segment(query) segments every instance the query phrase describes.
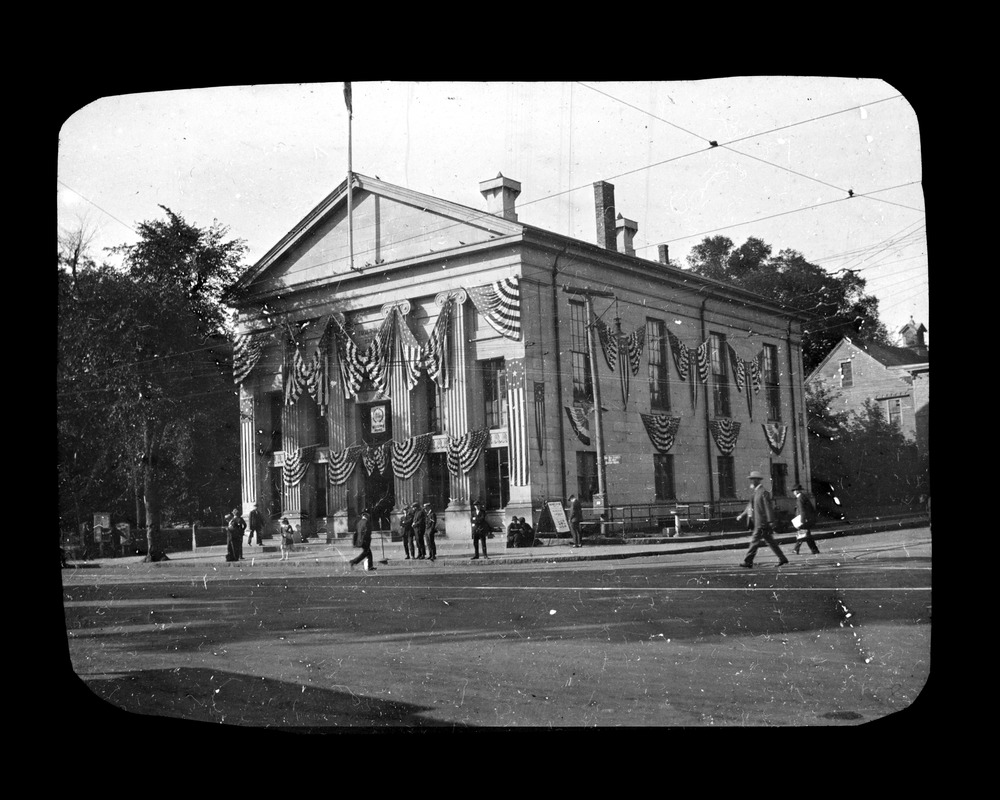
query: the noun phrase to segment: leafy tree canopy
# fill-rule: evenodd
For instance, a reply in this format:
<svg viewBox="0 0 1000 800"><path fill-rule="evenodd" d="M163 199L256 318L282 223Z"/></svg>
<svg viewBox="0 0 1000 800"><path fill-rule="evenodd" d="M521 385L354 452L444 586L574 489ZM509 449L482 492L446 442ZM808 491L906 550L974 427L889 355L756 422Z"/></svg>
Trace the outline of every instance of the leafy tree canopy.
<svg viewBox="0 0 1000 800"><path fill-rule="evenodd" d="M807 373L818 366L841 338L847 336L869 342L890 345L889 333L879 318L877 298L865 293L866 281L855 272L846 270L833 274L810 262L798 251L786 249L773 256L771 246L757 238L751 237L737 248L729 237L715 236L706 238L693 248L687 259L689 267L697 274L732 284L809 315L809 321L804 325L803 360Z"/></svg>

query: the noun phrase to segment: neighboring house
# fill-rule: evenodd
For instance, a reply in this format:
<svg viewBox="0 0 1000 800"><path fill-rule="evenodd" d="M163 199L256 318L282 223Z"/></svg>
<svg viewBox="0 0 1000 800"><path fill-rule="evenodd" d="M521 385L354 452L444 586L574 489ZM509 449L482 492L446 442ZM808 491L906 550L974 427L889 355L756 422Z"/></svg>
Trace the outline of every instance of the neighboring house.
<svg viewBox="0 0 1000 800"><path fill-rule="evenodd" d="M637 257L632 243L638 225L616 213L613 185L595 183L596 245L520 223L514 206L521 184L501 175L478 185L488 209L474 209L355 173L349 213L346 179L236 283L227 299L237 310L235 373L241 399L242 503L309 528L322 520L336 535L348 532L363 509L381 503L394 527L404 504L430 500L449 536L469 535L471 501L482 497L494 524L506 524L512 515L536 519L544 501L579 495L584 505L688 502L718 504L746 496L750 469L772 475L774 493L787 496L795 482L809 482L799 313L750 293L670 266L666 246L660 244L657 261ZM599 497L595 403L601 411L607 497ZM566 288L597 290L590 319L584 297Z"/></svg>
<svg viewBox="0 0 1000 800"><path fill-rule="evenodd" d="M887 420L897 423L903 435L925 451L928 441L929 411L929 349L924 341L925 326L916 324L912 319L900 331L904 345L896 347L868 344L844 337L807 379L807 384L831 391L834 398L830 405L832 411L860 412L866 400L872 400L880 406Z"/></svg>

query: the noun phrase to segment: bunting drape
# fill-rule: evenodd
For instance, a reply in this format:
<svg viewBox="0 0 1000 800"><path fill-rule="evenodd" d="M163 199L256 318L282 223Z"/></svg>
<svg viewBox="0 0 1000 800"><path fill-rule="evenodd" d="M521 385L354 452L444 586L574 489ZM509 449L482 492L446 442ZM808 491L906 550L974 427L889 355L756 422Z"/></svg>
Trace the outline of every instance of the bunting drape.
<svg viewBox="0 0 1000 800"><path fill-rule="evenodd" d="M590 409L586 410L576 406L572 407L564 407L569 420L570 426L577 437L585 446L590 446L591 442L589 426L589 415Z"/></svg>
<svg viewBox="0 0 1000 800"><path fill-rule="evenodd" d="M765 437L770 448L775 454L780 454L783 448L785 442L787 431L787 425L779 423L763 423L762 427L764 431Z"/></svg>
<svg viewBox="0 0 1000 800"><path fill-rule="evenodd" d="M392 445L392 441L373 447L366 444L362 456L362 461L366 472L370 475L376 470L380 473L384 473L389 462L389 457L387 451Z"/></svg>
<svg viewBox="0 0 1000 800"><path fill-rule="evenodd" d="M520 299L519 278L510 276L497 282L469 288L467 292L477 310L491 326L504 337L515 340L520 339L521 332L520 315Z"/></svg>
<svg viewBox="0 0 1000 800"><path fill-rule="evenodd" d="M430 378L442 389L447 389L449 385L449 362L448 329L455 302L454 297L449 297L442 307L429 339L421 348L421 363L425 367Z"/></svg>
<svg viewBox="0 0 1000 800"><path fill-rule="evenodd" d="M447 450L447 461L449 470L453 475L465 474L469 472L477 461L483 448L489 439L489 428L485 428L471 431L459 437L448 437Z"/></svg>
<svg viewBox="0 0 1000 800"><path fill-rule="evenodd" d="M709 372L709 356L708 352L709 340L706 340L693 349L681 343L677 336L667 328L667 334L672 355L680 380L688 381L690 377L689 385L692 408L697 407L698 397L698 382L707 383Z"/></svg>
<svg viewBox="0 0 1000 800"><path fill-rule="evenodd" d="M741 423L729 418L720 418L718 419L710 420L709 425L711 432L719 450L725 455L729 455L733 452L739 433Z"/></svg>
<svg viewBox="0 0 1000 800"><path fill-rule="evenodd" d="M307 449L303 448L299 448L293 451L285 451L284 460L282 467L282 478L285 486L290 487L297 485L301 482L309 466L309 461L306 457Z"/></svg>
<svg viewBox="0 0 1000 800"><path fill-rule="evenodd" d="M342 485L348 480L354 469L359 458L365 449L363 445L353 445L341 451L330 451L328 456L327 471L328 482L333 485Z"/></svg>
<svg viewBox="0 0 1000 800"><path fill-rule="evenodd" d="M272 334L268 331L236 336L233 343L233 363L234 383L240 384L248 377L258 362L263 352L265 342Z"/></svg>
<svg viewBox="0 0 1000 800"><path fill-rule="evenodd" d="M682 418L665 415L656 415L640 413L642 420L650 439L658 451L665 454L670 450L674 443L676 434Z"/></svg>
<svg viewBox="0 0 1000 800"><path fill-rule="evenodd" d="M594 323L605 359L611 371L618 371L623 401L627 405L630 389L630 375L638 375L645 341L645 327L638 328L626 336L613 331L599 319Z"/></svg>
<svg viewBox="0 0 1000 800"><path fill-rule="evenodd" d="M433 433L425 433L408 439L402 442L392 442L391 459L394 476L401 481L410 478L419 468L427 451L430 447L433 439Z"/></svg>

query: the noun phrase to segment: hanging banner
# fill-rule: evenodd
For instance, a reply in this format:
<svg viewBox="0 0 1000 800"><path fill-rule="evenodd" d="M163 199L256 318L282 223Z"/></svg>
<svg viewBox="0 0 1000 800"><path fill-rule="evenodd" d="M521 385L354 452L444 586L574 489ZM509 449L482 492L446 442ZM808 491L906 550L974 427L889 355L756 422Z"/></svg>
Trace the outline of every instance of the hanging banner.
<svg viewBox="0 0 1000 800"><path fill-rule="evenodd" d="M589 425L589 412L579 407L569 407L564 407L569 420L570 426L577 437L584 445L589 447L591 444Z"/></svg>
<svg viewBox="0 0 1000 800"><path fill-rule="evenodd" d="M457 437L448 436L447 451L447 462L449 470L453 475L467 474L478 460L480 454L489 437L489 428L478 429Z"/></svg>
<svg viewBox="0 0 1000 800"><path fill-rule="evenodd" d="M520 297L519 280L516 276L493 283L470 288L466 290L477 310L484 318L488 324L504 337L518 341L521 335L520 312Z"/></svg>
<svg viewBox="0 0 1000 800"><path fill-rule="evenodd" d="M332 485L342 485L347 481L352 473L359 458L364 450L364 445L353 445L341 451L329 451L327 467L327 480Z"/></svg>
<svg viewBox="0 0 1000 800"><path fill-rule="evenodd" d="M539 465L544 464L543 433L545 429L545 389L544 382L534 381L534 407L536 438L536 442L539 453Z"/></svg>
<svg viewBox="0 0 1000 800"><path fill-rule="evenodd" d="M660 453L667 453L673 446L681 418L664 415L655 415L640 413L641 418L652 443Z"/></svg>
<svg viewBox="0 0 1000 800"><path fill-rule="evenodd" d="M233 361L234 383L238 384L243 382L250 374L258 362L263 352L265 342L271 337L271 332L257 332L251 334L236 336L233 343Z"/></svg>
<svg viewBox="0 0 1000 800"><path fill-rule="evenodd" d="M509 481L511 486L526 486L529 482L529 451L526 412L526 384L523 360L511 360L506 363L506 377L508 412L508 439Z"/></svg>
<svg viewBox="0 0 1000 800"><path fill-rule="evenodd" d="M408 439L402 442L392 442L391 458L394 476L401 481L410 478L419 468L433 440L433 433L426 433Z"/></svg>
<svg viewBox="0 0 1000 800"><path fill-rule="evenodd" d="M306 450L301 448L290 452L286 450L282 470L282 476L284 485L288 487L298 485L302 480L309 466L309 462L306 457Z"/></svg>
<svg viewBox="0 0 1000 800"><path fill-rule="evenodd" d="M739 433L741 423L728 418L713 419L709 422L709 426L718 448L725 455L729 455L733 452Z"/></svg>
<svg viewBox="0 0 1000 800"><path fill-rule="evenodd" d="M787 425L779 423L763 423L762 427L764 431L765 437L770 448L775 454L780 454L784 446L787 432Z"/></svg>

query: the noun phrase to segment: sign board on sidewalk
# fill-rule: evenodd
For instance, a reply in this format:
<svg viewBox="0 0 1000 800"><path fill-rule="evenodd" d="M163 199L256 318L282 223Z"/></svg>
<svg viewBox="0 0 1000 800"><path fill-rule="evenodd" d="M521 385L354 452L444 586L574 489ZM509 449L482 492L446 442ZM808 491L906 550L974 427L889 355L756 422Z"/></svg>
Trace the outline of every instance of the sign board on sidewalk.
<svg viewBox="0 0 1000 800"><path fill-rule="evenodd" d="M557 532L570 532L569 524L562 504L558 501L551 501L546 504L552 517Z"/></svg>

